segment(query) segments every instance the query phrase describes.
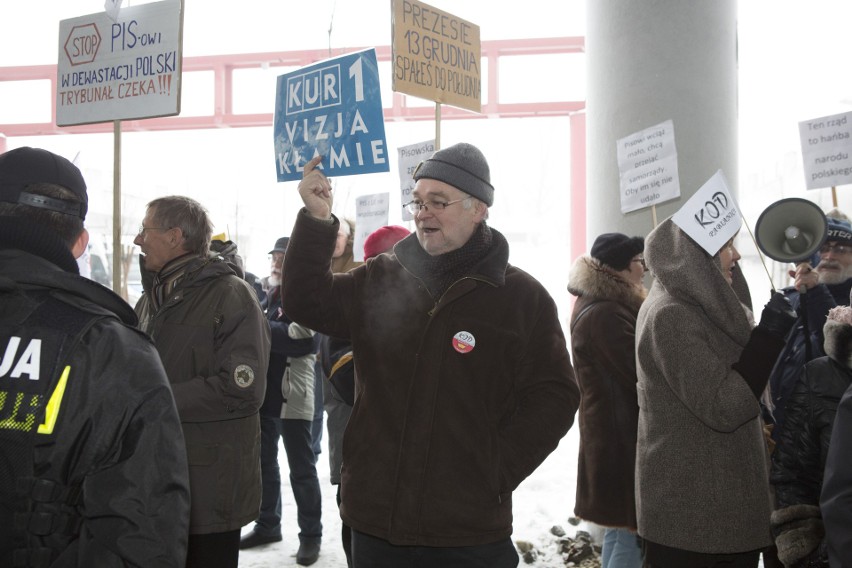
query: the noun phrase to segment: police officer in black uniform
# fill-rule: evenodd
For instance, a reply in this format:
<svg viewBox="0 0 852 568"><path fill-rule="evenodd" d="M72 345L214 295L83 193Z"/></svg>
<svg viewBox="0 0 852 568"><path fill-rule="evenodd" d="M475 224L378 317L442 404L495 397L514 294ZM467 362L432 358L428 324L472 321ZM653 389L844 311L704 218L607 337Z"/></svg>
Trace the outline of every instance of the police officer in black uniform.
<svg viewBox="0 0 852 568"><path fill-rule="evenodd" d="M83 225L88 206L86 186L80 171L69 161L46 150L23 147L0 154L0 567L182 567L185 561L189 516L189 490L185 447L174 401L161 361L149 338L134 328L138 321L131 307L108 289L79 275L76 260L88 246L88 234Z"/></svg>

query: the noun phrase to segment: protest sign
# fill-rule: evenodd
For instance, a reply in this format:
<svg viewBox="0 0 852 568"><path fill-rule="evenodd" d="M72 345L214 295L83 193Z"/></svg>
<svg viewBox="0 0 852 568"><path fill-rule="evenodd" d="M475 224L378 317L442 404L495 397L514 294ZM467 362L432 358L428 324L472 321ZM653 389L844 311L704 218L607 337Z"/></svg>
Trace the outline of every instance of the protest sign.
<svg viewBox="0 0 852 568"><path fill-rule="evenodd" d="M477 112L481 111L481 50L479 26L416 0L392 0L392 55L393 75L392 90Z"/></svg>
<svg viewBox="0 0 852 568"><path fill-rule="evenodd" d="M621 211L625 213L647 207L679 197L680 193L677 158L674 136L673 122L669 120L621 139L617 141L617 154L619 170L621 202Z"/></svg>
<svg viewBox="0 0 852 568"><path fill-rule="evenodd" d="M355 261L364 261L364 242L370 234L379 228L388 225L389 201L389 193L383 193L366 195L356 198L356 217L353 256Z"/></svg>
<svg viewBox="0 0 852 568"><path fill-rule="evenodd" d="M741 229L742 217L723 173L720 169L690 198L678 212L673 215L672 221L713 257L728 240L732 238Z"/></svg>
<svg viewBox="0 0 852 568"><path fill-rule="evenodd" d="M852 112L804 121L799 123L806 188L810 190L852 183L852 125Z"/></svg>
<svg viewBox="0 0 852 568"><path fill-rule="evenodd" d="M301 179L304 165L318 154L324 157L320 167L327 176L342 176L389 171L377 62L375 48L322 61L278 77L273 128L277 178L279 182Z"/></svg>
<svg viewBox="0 0 852 568"><path fill-rule="evenodd" d="M416 183L413 178L414 171L421 162L431 157L435 150L435 140L430 140L415 144L404 146L398 148L400 184L401 190L401 199L402 219L405 221L413 220L414 215L404 206L413 200L412 192Z"/></svg>
<svg viewBox="0 0 852 568"><path fill-rule="evenodd" d="M56 104L56 124L62 126L175 115L180 112L181 70L182 2L175 0L168 0L121 9L113 20L107 11L61 21L59 29Z"/></svg>

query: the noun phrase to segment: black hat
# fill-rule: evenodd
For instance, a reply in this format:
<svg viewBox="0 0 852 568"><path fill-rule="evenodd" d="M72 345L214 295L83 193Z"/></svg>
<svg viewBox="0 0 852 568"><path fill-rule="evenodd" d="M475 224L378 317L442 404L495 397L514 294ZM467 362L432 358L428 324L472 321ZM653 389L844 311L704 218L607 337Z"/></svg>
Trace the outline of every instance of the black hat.
<svg viewBox="0 0 852 568"><path fill-rule="evenodd" d="M421 163L415 171L413 177L415 181L422 178L433 179L444 182L479 199L490 207L493 203L494 189L490 182L490 170L487 162L481 151L473 145L465 143L459 143L436 152L427 160Z"/></svg>
<svg viewBox="0 0 852 568"><path fill-rule="evenodd" d="M85 181L79 169L65 158L46 150L28 147L22 147L0 154L0 202L18 203L85 218L88 206L88 200ZM80 203L33 194L24 191L27 186L35 183L47 183L60 186L72 192L80 199Z"/></svg>
<svg viewBox="0 0 852 568"><path fill-rule="evenodd" d="M591 249L590 254L593 258L599 261L603 264L617 271L625 270L629 267L631 259L644 251L644 239L640 237L629 237L620 233L606 233L597 237Z"/></svg>
<svg viewBox="0 0 852 568"><path fill-rule="evenodd" d="M277 239L275 243L274 248L267 254L271 254L275 252L285 253L289 243L289 237L282 237Z"/></svg>

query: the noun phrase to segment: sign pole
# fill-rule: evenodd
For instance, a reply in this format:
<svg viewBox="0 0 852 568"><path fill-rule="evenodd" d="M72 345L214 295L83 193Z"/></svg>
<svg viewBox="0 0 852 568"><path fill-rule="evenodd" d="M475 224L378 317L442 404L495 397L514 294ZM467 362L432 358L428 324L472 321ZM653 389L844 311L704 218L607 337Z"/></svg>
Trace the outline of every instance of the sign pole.
<svg viewBox="0 0 852 568"><path fill-rule="evenodd" d="M836 186L832 185L834 186L831 186L833 207L837 208L838 204Z"/></svg>
<svg viewBox="0 0 852 568"><path fill-rule="evenodd" d="M121 296L122 260L121 229L121 120L114 120L114 153L113 226L113 290Z"/></svg>
<svg viewBox="0 0 852 568"><path fill-rule="evenodd" d="M658 224L657 213L656 208L656 204L652 204L652 217L653 227L656 228Z"/></svg>
<svg viewBox="0 0 852 568"><path fill-rule="evenodd" d="M776 290L775 285L766 263L765 258L761 249L749 225L743 216L743 222L748 232L750 237L756 248L762 265L770 282L771 287L773 294Z"/></svg>
<svg viewBox="0 0 852 568"><path fill-rule="evenodd" d="M436 122L435 129L436 127L435 136L435 151L438 151L441 147L440 135L441 117L441 103L436 101L435 112L435 118Z"/></svg>

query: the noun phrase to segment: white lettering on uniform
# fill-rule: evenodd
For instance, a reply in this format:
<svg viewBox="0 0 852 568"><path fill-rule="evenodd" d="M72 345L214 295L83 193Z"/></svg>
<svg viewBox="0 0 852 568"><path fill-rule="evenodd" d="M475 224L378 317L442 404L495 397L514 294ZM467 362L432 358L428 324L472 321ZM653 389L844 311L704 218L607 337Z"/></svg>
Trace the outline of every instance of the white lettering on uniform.
<svg viewBox="0 0 852 568"><path fill-rule="evenodd" d="M0 377L5 376L11 367L12 369L9 378L19 378L24 374L28 375L30 380L39 380L40 372L40 358L41 340L36 338L31 340L27 345L13 369L12 366L21 341L20 337L12 336L7 345L2 361L0 361Z"/></svg>

